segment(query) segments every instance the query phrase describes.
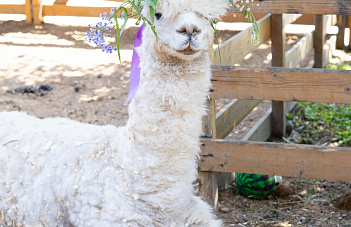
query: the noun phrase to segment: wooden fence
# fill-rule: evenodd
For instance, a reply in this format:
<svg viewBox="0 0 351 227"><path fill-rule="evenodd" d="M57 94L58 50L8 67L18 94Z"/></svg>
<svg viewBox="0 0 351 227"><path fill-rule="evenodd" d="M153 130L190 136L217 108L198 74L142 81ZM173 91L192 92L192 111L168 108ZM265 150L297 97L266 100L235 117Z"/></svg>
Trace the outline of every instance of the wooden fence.
<svg viewBox="0 0 351 227"><path fill-rule="evenodd" d="M330 52L336 45L343 49L344 31L351 14L351 1L345 0L322 0L318 1L296 0L267 0L259 2L259 6L251 9L258 20L260 35L260 44L272 39L272 67L263 68L247 67L232 67L247 55L260 47L251 45L250 41L251 27L234 36L219 46L212 56L212 61L214 65L220 64L218 56L219 48L221 53L221 63L226 66L213 66L213 87L211 91L211 98L209 102L209 116L205 121L205 137L202 141L202 151L199 162L199 194L214 206L217 204L218 176L230 182L232 174L218 174L222 172L242 172L264 174L273 174L285 176L351 181L351 149L317 146L282 144L264 142L270 135L285 136L285 114L293 106L288 102L303 101L339 103L351 104L351 75L350 71L321 69L327 64ZM53 5L43 5L41 0L26 0L25 5L1 5L0 13L23 14L27 16L26 22L40 24L44 16L96 16L103 12L109 12L111 7L93 7L67 6L67 0L56 0ZM273 100L272 107L247 134L242 141L231 141L223 139L260 103L260 100ZM315 24L315 31L307 34L289 50L285 51L285 26L290 23L309 24ZM296 68L305 57L312 49L315 53L314 62L315 69L302 69ZM337 38L326 39L327 28L336 24L335 16L323 14L339 15L337 24L340 30ZM218 98L234 99L216 114L215 103ZM231 13L222 17L224 21L232 22L247 20L240 17L234 18ZM230 12L237 12L233 7ZM118 2L123 0L114 0Z"/></svg>
<svg viewBox="0 0 351 227"><path fill-rule="evenodd" d="M217 203L218 179L230 180L231 173L223 177L223 172L238 172L288 176L306 178L314 178L334 180L351 181L351 148L285 144L264 142L271 134L280 137L285 136L285 114L291 107L288 102L302 101L351 104L351 72L342 70L329 70L323 69L327 63L330 51L336 46L343 49L344 31L347 21L347 15L351 14L351 2L344 0L325 0L317 1L295 0L266 0L259 2L259 7L252 7L253 13L269 13L265 15L259 14L260 44L271 38L272 44L272 67L261 68L257 67L232 67L236 63L259 47L250 45L249 39L252 28L245 30L228 40L220 46L223 64L229 66L213 66L213 74L209 118L206 122L206 139L202 139L202 151L199 163L200 190L199 194L216 207ZM272 107L249 132L242 141L232 141L224 139L243 118L258 104L262 100L272 100ZM285 51L285 26L296 21L311 21L311 15L314 19L315 31L306 35L289 50ZM314 68L305 69L295 68L312 49L314 53ZM215 100L220 98L235 99L216 115L215 110ZM325 40L327 28L335 24L339 25L339 32L336 39ZM213 61L215 65L219 63L215 50ZM323 14L339 15L337 23L334 16ZM237 12L233 7L232 12Z"/></svg>

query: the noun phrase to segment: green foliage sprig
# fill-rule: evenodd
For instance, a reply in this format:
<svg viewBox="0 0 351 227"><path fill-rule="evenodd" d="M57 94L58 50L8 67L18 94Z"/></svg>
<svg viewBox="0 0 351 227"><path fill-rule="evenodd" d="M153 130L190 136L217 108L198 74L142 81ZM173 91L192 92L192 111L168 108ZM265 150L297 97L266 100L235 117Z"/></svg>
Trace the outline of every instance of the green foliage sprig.
<svg viewBox="0 0 351 227"><path fill-rule="evenodd" d="M259 33L258 24L252 12L251 13L251 9L250 5L255 1L253 0L229 0L232 4L235 7L239 9L239 10L245 19L246 17L250 23L252 23L253 30L251 34L251 43L254 45L258 45L260 40Z"/></svg>

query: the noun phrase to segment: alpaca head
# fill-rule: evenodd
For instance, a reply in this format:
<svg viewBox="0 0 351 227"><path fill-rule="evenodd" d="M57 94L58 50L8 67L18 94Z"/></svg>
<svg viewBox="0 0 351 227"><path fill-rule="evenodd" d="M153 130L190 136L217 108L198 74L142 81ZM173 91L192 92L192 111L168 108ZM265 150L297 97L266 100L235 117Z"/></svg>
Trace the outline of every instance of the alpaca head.
<svg viewBox="0 0 351 227"><path fill-rule="evenodd" d="M211 21L217 18L226 11L228 4L227 0L158 0L157 12L153 15L150 15L149 7L144 7L143 14L149 19L154 16L154 21L157 38L152 32L149 25L146 27L146 31L142 34L146 35L149 43L154 50L155 55L159 58L170 57L174 57L181 60L191 60L195 59L203 53L208 52L213 40L213 30L211 26Z"/></svg>

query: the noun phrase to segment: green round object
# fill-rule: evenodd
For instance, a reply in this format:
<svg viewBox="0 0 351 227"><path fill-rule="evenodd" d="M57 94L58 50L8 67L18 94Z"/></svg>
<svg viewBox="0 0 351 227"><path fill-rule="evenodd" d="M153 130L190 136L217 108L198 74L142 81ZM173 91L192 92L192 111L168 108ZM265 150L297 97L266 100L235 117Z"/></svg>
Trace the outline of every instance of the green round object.
<svg viewBox="0 0 351 227"><path fill-rule="evenodd" d="M277 183L275 179L275 176L271 175L249 174L251 173L236 173L236 184L238 188L240 194L241 194L246 197L250 198L259 199L266 199L273 191Z"/></svg>

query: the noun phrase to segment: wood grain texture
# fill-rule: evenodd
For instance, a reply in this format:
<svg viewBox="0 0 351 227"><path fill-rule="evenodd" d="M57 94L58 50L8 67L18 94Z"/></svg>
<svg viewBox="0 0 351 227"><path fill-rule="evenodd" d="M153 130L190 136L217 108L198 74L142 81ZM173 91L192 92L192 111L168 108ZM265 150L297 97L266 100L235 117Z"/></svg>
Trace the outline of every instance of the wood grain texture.
<svg viewBox="0 0 351 227"><path fill-rule="evenodd" d="M271 33L272 47L271 45L272 58L271 65L278 67L285 67L286 62L285 57L286 56L285 49L285 44L286 36L284 26L284 19L282 14L272 14L271 21ZM285 112L285 102L279 101L272 101L272 105L271 124L272 135L279 138L285 136L285 127L286 123Z"/></svg>
<svg viewBox="0 0 351 227"><path fill-rule="evenodd" d="M26 18L25 22L28 23L32 23L33 16L32 15L32 9L30 0L26 0L25 3L25 10Z"/></svg>
<svg viewBox="0 0 351 227"><path fill-rule="evenodd" d="M270 108L260 119L250 131L246 134L242 140L243 141L265 141L270 137L271 133L271 117L272 109Z"/></svg>
<svg viewBox="0 0 351 227"><path fill-rule="evenodd" d="M25 9L25 5L0 5L0 13L3 14L24 14L26 13Z"/></svg>
<svg viewBox="0 0 351 227"><path fill-rule="evenodd" d="M253 12L279 14L287 13L300 14L325 14L346 15L351 14L351 0L314 0L310 1L302 0L264 0L259 2L259 7L257 4L253 4L251 8L252 13ZM239 10L233 7L229 10L232 12L239 12Z"/></svg>
<svg viewBox="0 0 351 227"><path fill-rule="evenodd" d="M97 17L103 12L110 12L111 8L112 7L89 7L73 6L69 6L63 5L57 4L59 5L44 5L43 8L43 16L78 16L93 17Z"/></svg>
<svg viewBox="0 0 351 227"><path fill-rule="evenodd" d="M32 9L33 23L37 25L41 24L43 20L43 7L42 0L32 0Z"/></svg>
<svg viewBox="0 0 351 227"><path fill-rule="evenodd" d="M212 71L213 77L212 79L213 87L210 94L211 98L244 99L269 100L284 101L306 101L315 102L342 103L351 104L351 71L341 70L313 69L285 68L274 67L260 68L250 67L246 68L242 67L216 66L212 66Z"/></svg>
<svg viewBox="0 0 351 227"><path fill-rule="evenodd" d="M313 38L313 32L307 34L296 43L292 48L287 51L285 57L286 61L285 66L290 68L293 67L297 67L301 62L307 55L309 52L313 50L313 43L314 45Z"/></svg>
<svg viewBox="0 0 351 227"><path fill-rule="evenodd" d="M219 64L224 65L233 65L240 62L246 55L252 52L257 49L260 45L252 45L251 41L251 37L252 27L251 27L241 32L229 39L219 46L220 51L216 48L213 55L211 60L212 64L217 65ZM258 23L260 39L260 44L266 41L270 38L270 15L266 15L266 16L259 20Z"/></svg>
<svg viewBox="0 0 351 227"><path fill-rule="evenodd" d="M302 14L284 14L283 17L283 27L289 24L291 24L298 20L301 16L302 18Z"/></svg>
<svg viewBox="0 0 351 227"><path fill-rule="evenodd" d="M210 171L198 171L198 183L199 185L198 190L198 194L216 210L218 202L218 173ZM207 115L203 117L203 133L202 137L209 138L215 138L216 133L215 124L214 126L215 120L215 99L211 99L206 102L207 110ZM222 173L227 175L227 173Z"/></svg>
<svg viewBox="0 0 351 227"><path fill-rule="evenodd" d="M312 178L347 181L351 181L351 148L341 148L317 146L297 145L272 143L256 142L231 141L227 140L202 140L200 160L198 163L200 170L218 171L227 172L239 172L287 176L305 178Z"/></svg>
<svg viewBox="0 0 351 227"><path fill-rule="evenodd" d="M323 60L324 59L323 52L324 54L323 50L325 42L326 28L326 23L323 15L315 15L315 23L314 42L314 48L315 52L314 57L314 67L317 68L322 68L324 67Z"/></svg>
<svg viewBox="0 0 351 227"><path fill-rule="evenodd" d="M345 48L344 39L345 41L345 29L347 25L347 18L349 16L343 15L338 15L338 19L337 24L339 31L337 35L336 46L337 50L338 49L344 50Z"/></svg>
<svg viewBox="0 0 351 227"><path fill-rule="evenodd" d="M260 100L238 100L236 99L231 102L227 105L217 114L216 119L216 138L222 139L226 137L252 110L260 103Z"/></svg>
<svg viewBox="0 0 351 227"><path fill-rule="evenodd" d="M220 16L220 21L225 22L243 22L247 23L248 21L248 19L243 17L241 13L239 14L240 13L235 14L235 18L233 13L226 13ZM266 13L254 13L253 15L254 17L257 21L266 16L268 14Z"/></svg>

